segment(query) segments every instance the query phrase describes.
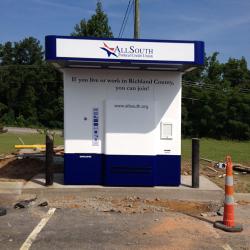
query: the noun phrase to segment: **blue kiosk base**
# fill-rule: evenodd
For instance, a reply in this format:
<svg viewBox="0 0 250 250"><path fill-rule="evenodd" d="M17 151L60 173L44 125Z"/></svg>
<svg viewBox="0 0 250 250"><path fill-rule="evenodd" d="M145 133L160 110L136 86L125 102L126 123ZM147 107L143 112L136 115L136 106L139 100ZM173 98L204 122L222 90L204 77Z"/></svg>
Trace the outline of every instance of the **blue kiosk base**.
<svg viewBox="0 0 250 250"><path fill-rule="evenodd" d="M67 185L94 185L117 186L180 186L180 176L181 156L177 155L138 156L128 155L114 155L92 154L65 154L64 159L64 183Z"/></svg>

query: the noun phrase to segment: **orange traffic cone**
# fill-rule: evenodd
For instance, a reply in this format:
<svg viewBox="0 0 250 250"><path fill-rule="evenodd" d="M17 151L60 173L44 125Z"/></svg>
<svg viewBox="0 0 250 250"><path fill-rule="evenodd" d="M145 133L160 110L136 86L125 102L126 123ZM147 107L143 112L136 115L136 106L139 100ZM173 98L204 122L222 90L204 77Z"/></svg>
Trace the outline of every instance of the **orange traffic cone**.
<svg viewBox="0 0 250 250"><path fill-rule="evenodd" d="M233 170L232 161L230 156L226 156L226 168L225 189L225 196L224 207L223 222L219 221L214 222L214 227L217 228L221 229L228 232L241 232L243 229L242 225L235 225L234 218L234 206L233 191L234 193L233 186Z"/></svg>

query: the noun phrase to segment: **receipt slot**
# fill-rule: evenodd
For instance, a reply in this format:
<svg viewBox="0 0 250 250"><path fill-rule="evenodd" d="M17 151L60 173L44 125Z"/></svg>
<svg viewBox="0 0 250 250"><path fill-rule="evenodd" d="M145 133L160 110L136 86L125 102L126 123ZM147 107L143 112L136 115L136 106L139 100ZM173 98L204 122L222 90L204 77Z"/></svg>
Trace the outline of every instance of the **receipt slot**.
<svg viewBox="0 0 250 250"><path fill-rule="evenodd" d="M183 74L204 63L204 43L199 41L183 41L124 39L99 39L78 37L56 36L47 36L45 41L46 49L46 60L52 63L63 73L64 85L64 143L65 147L64 160L64 184L123 186L178 186L180 182L181 156L181 83Z"/></svg>
<svg viewBox="0 0 250 250"><path fill-rule="evenodd" d="M173 132L172 123L170 123L162 122L161 125L161 139L172 139L173 134L172 134Z"/></svg>

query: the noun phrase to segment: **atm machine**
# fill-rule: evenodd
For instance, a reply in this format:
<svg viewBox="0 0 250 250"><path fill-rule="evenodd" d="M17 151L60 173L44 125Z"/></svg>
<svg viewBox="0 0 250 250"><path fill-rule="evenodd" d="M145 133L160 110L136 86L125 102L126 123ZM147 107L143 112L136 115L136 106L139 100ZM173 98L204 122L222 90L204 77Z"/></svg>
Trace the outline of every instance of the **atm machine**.
<svg viewBox="0 0 250 250"><path fill-rule="evenodd" d="M120 186L180 186L181 152L181 82L183 73L191 70L204 63L204 43L199 41L138 40L128 39L101 39L58 36L46 36L46 60L51 62L64 73L64 136L65 144L64 167L64 184Z"/></svg>

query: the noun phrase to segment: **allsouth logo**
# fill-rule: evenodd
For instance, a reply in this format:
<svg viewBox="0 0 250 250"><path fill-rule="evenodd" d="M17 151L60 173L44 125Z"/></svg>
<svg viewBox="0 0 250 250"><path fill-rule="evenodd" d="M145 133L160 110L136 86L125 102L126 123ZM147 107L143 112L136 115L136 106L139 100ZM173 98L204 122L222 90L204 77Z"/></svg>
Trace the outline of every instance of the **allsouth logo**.
<svg viewBox="0 0 250 250"><path fill-rule="evenodd" d="M115 53L115 49L117 48L113 48L109 47L106 43L102 43L104 44L104 47L100 47L101 49L107 52L108 57L110 57L112 55L116 57L117 57L119 56Z"/></svg>
<svg viewBox="0 0 250 250"><path fill-rule="evenodd" d="M103 47L100 47L100 49L104 50L107 54L108 57L118 57L122 59L125 58L153 58L154 52L155 51L151 48L149 48L137 47L133 45L126 47L120 47L117 45L116 47L112 47L107 44L108 43L103 42Z"/></svg>

